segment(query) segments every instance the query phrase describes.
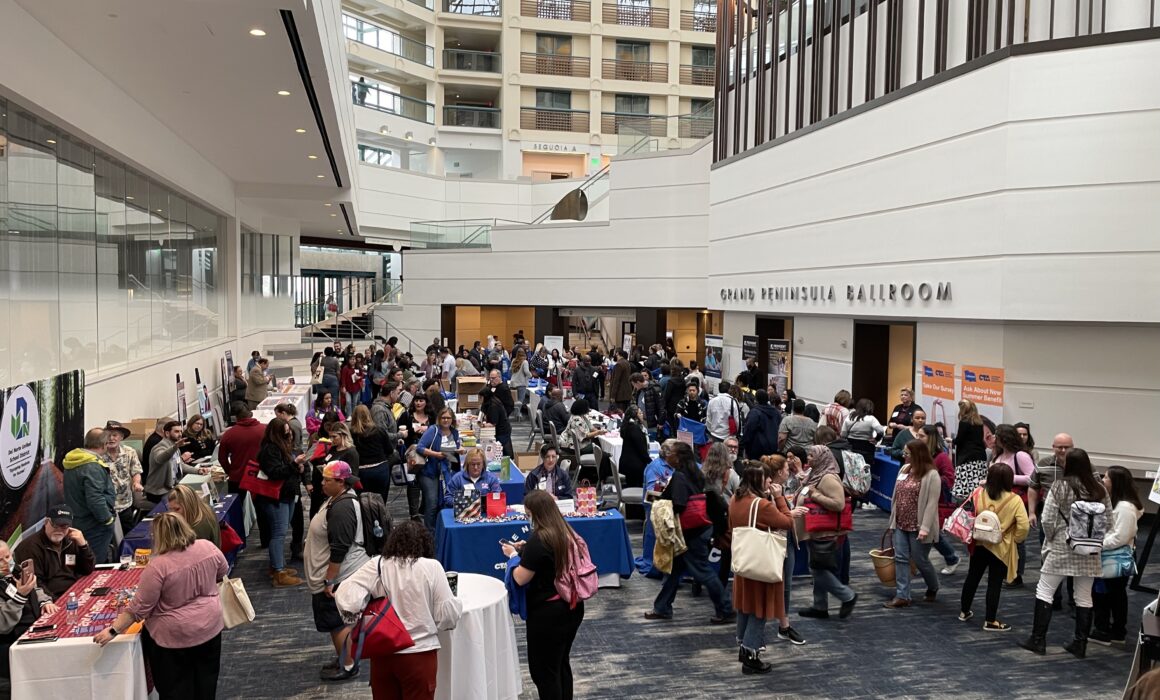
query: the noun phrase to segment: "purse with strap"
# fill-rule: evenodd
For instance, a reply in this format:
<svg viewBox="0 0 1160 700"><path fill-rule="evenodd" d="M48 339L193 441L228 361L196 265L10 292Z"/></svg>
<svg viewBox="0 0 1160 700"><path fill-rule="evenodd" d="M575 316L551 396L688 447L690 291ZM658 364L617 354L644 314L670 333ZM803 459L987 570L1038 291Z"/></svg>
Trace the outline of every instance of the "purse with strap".
<svg viewBox="0 0 1160 700"><path fill-rule="evenodd" d="M256 460L250 460L245 466L243 476L239 483L239 487L250 493L279 501L284 480L270 479L260 467Z"/></svg>
<svg viewBox="0 0 1160 700"><path fill-rule="evenodd" d="M221 604L223 623L228 630L253 621L256 616L255 612L241 579L232 579L227 576L219 584L219 599Z"/></svg>
<svg viewBox="0 0 1160 700"><path fill-rule="evenodd" d="M733 528L731 541L733 573L747 579L769 583L782 582L787 545L786 535L757 528L757 514L761 499L754 497L751 503L749 515L748 526Z"/></svg>
<svg viewBox="0 0 1160 700"><path fill-rule="evenodd" d="M414 646L414 641L392 605L388 595L373 599L367 604L351 632L352 639L358 640L354 643L353 656L356 662L364 658L373 658L391 655ZM378 562L378 580L382 581L382 557Z"/></svg>
<svg viewBox="0 0 1160 700"><path fill-rule="evenodd" d="M965 544L971 544L976 509L975 498L979 489L976 489L957 507L947 519L942 528L944 532L957 538Z"/></svg>

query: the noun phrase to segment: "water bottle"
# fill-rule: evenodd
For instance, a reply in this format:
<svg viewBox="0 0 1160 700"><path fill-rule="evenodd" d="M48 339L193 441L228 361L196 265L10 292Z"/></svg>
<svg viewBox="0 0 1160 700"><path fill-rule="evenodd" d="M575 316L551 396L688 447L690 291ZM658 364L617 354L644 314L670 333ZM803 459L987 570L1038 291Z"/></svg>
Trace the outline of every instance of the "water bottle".
<svg viewBox="0 0 1160 700"><path fill-rule="evenodd" d="M68 625L72 626L76 624L78 620L78 602L75 593L70 593L66 605L66 621Z"/></svg>

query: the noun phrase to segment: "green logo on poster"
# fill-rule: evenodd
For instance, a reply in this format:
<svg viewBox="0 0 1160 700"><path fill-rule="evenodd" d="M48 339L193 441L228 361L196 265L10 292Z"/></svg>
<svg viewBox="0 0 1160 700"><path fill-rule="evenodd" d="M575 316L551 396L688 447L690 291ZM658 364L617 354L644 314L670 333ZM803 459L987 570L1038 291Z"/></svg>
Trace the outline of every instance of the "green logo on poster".
<svg viewBox="0 0 1160 700"><path fill-rule="evenodd" d="M22 439L28 436L30 433L29 408L27 402L23 397L19 397L16 401L15 410L10 422L12 436L16 439Z"/></svg>

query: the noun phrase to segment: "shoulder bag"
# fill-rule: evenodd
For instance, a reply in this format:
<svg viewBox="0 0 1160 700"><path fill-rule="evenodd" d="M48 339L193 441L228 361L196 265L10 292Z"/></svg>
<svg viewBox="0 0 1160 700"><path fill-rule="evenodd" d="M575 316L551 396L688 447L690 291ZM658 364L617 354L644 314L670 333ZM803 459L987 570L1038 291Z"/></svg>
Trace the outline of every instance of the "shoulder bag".
<svg viewBox="0 0 1160 700"><path fill-rule="evenodd" d="M357 640L354 644L354 659L356 663L363 658L373 658L391 655L414 646L414 641L392 605L388 594L382 597L372 599L363 610L351 633L352 639ZM378 581L382 580L381 569L382 557L378 562Z"/></svg>
<svg viewBox="0 0 1160 700"><path fill-rule="evenodd" d="M219 583L219 598L221 605L224 628L231 629L253 621L256 616L255 612L241 579L232 579L227 576Z"/></svg>
<svg viewBox="0 0 1160 700"><path fill-rule="evenodd" d="M965 544L971 544L973 528L976 515L975 497L978 492L977 488L958 506L946 520L942 528L944 532L960 540Z"/></svg>
<svg viewBox="0 0 1160 700"><path fill-rule="evenodd" d="M245 467L243 476L238 486L242 489L253 494L279 501L284 480L270 479L261 468L256 460L250 460Z"/></svg>
<svg viewBox="0 0 1160 700"><path fill-rule="evenodd" d="M749 515L748 526L735 528L732 532L732 572L747 579L769 583L777 583L783 580L784 563L788 539L782 534L757 528L757 514L761 499L755 497L751 502Z"/></svg>

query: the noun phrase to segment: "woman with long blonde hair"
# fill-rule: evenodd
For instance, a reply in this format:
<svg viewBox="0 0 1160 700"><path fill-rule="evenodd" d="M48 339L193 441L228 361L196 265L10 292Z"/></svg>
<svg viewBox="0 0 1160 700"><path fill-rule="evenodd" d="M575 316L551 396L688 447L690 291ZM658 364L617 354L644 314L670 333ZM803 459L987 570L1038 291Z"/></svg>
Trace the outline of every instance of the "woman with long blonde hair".
<svg viewBox="0 0 1160 700"><path fill-rule="evenodd" d="M954 440L954 444L956 452L956 466L969 462L986 461L986 448L983 435L983 421L974 402L967 399L959 401L958 426Z"/></svg>
<svg viewBox="0 0 1160 700"><path fill-rule="evenodd" d="M180 516L193 530L199 539L207 540L220 547L220 526L215 514L206 502L189 487L184 485L178 485L167 495L167 505L168 511Z"/></svg>
<svg viewBox="0 0 1160 700"><path fill-rule="evenodd" d="M573 608L558 595L555 583L565 571L573 548L585 542L564 520L554 500L547 492L536 490L527 495L523 504L533 531L525 543L503 544L503 551L510 561L518 552L519 560L509 562L515 584L527 588L527 644L529 672L541 698L573 698L573 677L568 656L584 616L584 602L579 600Z"/></svg>
<svg viewBox="0 0 1160 700"><path fill-rule="evenodd" d="M360 404L354 410L349 430L360 461L358 475L364 489L381 495L385 501L389 495L391 466L399 461L398 445L391 442L389 435L376 424L368 407Z"/></svg>

